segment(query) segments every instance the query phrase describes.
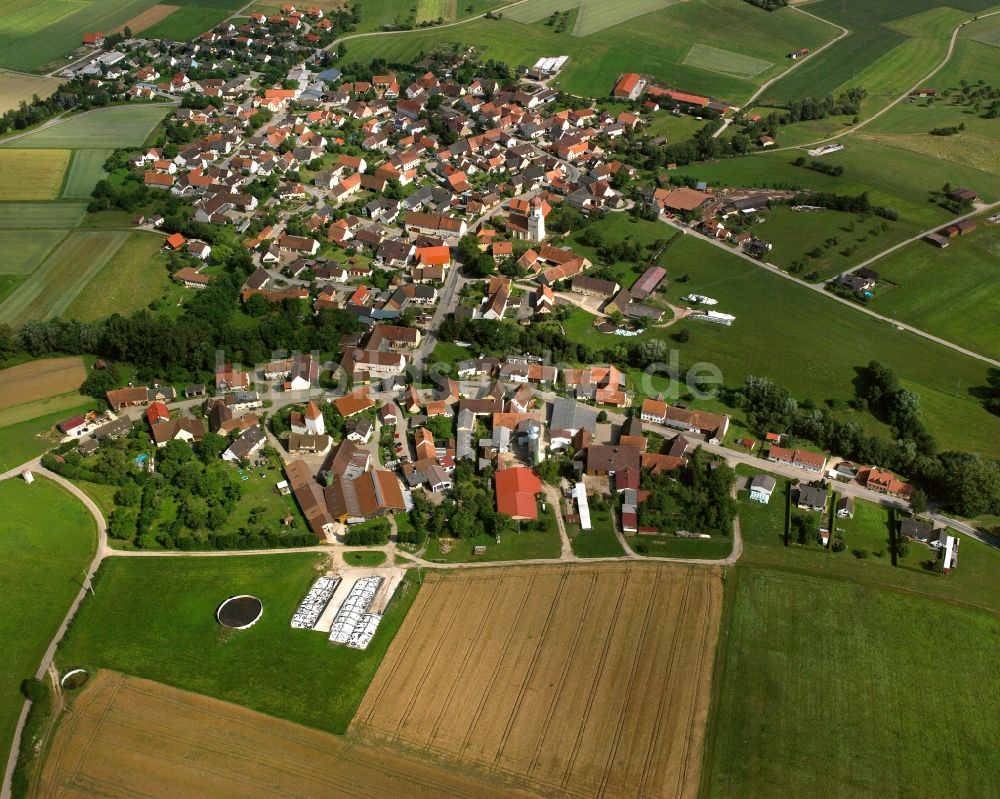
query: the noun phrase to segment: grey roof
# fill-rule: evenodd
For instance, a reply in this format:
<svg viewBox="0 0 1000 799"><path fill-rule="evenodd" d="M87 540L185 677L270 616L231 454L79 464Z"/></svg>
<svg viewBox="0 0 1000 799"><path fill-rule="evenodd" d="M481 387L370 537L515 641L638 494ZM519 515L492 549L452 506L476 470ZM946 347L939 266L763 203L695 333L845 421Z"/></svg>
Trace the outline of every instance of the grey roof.
<svg viewBox="0 0 1000 799"><path fill-rule="evenodd" d="M812 507L820 507L825 506L827 495L827 490L807 485L799 487L798 499L797 504Z"/></svg>
<svg viewBox="0 0 1000 799"><path fill-rule="evenodd" d="M572 399L556 398L553 403L553 407L550 425L551 430L568 430L577 431L584 428L594 434L596 428L598 411L593 408L579 403Z"/></svg>
<svg viewBox="0 0 1000 799"><path fill-rule="evenodd" d="M758 489L763 490L769 493L773 492L776 486L776 479L768 475L759 474L754 476L750 481L749 486L750 490Z"/></svg>
<svg viewBox="0 0 1000 799"><path fill-rule="evenodd" d="M254 449L265 441L265 435L262 429L259 425L253 425L243 432L241 436L228 447L228 451L238 459L242 460L248 457Z"/></svg>

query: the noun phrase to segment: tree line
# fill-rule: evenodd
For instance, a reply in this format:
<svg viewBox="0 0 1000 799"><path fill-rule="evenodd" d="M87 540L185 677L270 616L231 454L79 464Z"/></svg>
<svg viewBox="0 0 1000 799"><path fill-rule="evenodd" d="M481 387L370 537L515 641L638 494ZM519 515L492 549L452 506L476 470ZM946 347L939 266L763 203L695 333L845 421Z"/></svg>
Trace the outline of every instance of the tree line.
<svg viewBox="0 0 1000 799"><path fill-rule="evenodd" d="M727 401L745 410L748 427L760 438L767 432L777 432L814 443L847 459L888 469L908 477L931 496L937 498L947 510L968 517L1000 512L1000 464L974 453L952 451L938 452L937 444L921 421L918 395L902 387L895 373L873 360L861 373L856 399L850 404L858 411L868 411L893 429L894 439L889 440L867 433L858 421L838 418L830 408L818 408L811 402L798 403L788 390L763 377L748 376L737 390L727 392Z"/></svg>

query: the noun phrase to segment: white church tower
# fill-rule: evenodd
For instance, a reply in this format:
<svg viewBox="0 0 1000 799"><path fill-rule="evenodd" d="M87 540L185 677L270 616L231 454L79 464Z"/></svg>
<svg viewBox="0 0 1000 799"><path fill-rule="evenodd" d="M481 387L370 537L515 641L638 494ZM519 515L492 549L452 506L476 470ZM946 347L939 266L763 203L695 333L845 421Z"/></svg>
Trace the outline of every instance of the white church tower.
<svg viewBox="0 0 1000 799"><path fill-rule="evenodd" d="M325 434L325 421L321 411L314 401L310 400L304 414L304 421L308 434L319 435Z"/></svg>
<svg viewBox="0 0 1000 799"><path fill-rule="evenodd" d="M528 233L528 239L534 241L543 241L545 237L545 225L543 211L543 203L541 199L536 197L532 201L527 223Z"/></svg>

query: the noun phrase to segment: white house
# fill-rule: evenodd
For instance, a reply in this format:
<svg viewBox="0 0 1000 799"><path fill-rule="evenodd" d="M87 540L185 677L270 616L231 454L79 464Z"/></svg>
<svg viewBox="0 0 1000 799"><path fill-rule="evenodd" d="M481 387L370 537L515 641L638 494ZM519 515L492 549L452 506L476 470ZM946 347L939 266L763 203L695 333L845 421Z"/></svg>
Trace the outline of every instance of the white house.
<svg viewBox="0 0 1000 799"><path fill-rule="evenodd" d="M749 499L764 504L768 504L772 494L776 487L776 481L773 477L766 475L756 475L751 480L749 484Z"/></svg>

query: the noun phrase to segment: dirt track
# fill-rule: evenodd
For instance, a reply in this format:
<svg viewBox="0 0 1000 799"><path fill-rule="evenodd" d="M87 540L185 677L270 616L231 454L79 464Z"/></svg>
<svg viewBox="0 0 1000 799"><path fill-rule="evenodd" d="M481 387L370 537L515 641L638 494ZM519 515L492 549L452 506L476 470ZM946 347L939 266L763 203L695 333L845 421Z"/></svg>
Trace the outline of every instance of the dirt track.
<svg viewBox="0 0 1000 799"><path fill-rule="evenodd" d="M0 409L77 390L86 378L86 371L82 359L77 357L34 360L0 371Z"/></svg>
<svg viewBox="0 0 1000 799"><path fill-rule="evenodd" d="M498 780L552 797L696 797L722 594L719 570L648 563L616 563L436 573L430 574L360 706L350 732L362 738L408 752L476 768Z"/></svg>
<svg viewBox="0 0 1000 799"><path fill-rule="evenodd" d="M282 797L406 797L410 799L446 797L497 799L513 796L527 796L421 762L267 716L216 700L113 672L102 672L86 687L60 725L44 767L38 796L68 799L155 797L174 799L181 797Z"/></svg>

